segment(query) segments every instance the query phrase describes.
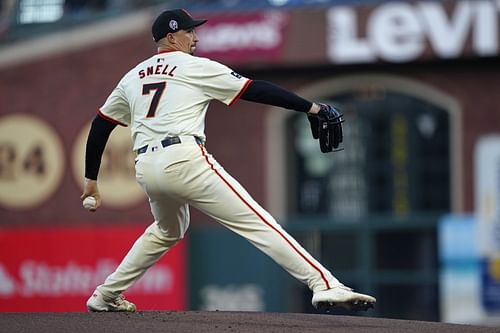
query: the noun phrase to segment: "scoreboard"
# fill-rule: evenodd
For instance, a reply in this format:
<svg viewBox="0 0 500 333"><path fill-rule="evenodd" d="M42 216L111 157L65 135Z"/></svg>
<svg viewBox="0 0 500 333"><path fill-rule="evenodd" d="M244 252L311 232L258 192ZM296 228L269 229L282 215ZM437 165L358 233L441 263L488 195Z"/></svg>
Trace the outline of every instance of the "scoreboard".
<svg viewBox="0 0 500 333"><path fill-rule="evenodd" d="M450 211L450 126L449 115L447 111L424 100L411 96L389 91L353 91L340 95L336 95L325 101L340 108L345 117L344 130L344 151L326 154L320 154L318 142L310 139L310 130L305 117L295 116L290 127L295 152L291 164L296 166L293 176L296 188L291 194L289 211L299 214L325 214L335 217L357 218L373 214L388 214L398 216L406 216L414 212L437 213Z"/></svg>

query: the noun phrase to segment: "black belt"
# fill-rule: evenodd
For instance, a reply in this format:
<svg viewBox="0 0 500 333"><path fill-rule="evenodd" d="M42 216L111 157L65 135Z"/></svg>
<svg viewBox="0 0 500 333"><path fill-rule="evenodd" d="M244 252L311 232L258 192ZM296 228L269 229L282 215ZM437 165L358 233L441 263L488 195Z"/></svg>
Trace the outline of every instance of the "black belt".
<svg viewBox="0 0 500 333"><path fill-rule="evenodd" d="M163 148L164 148L171 145L181 143L181 139L178 137L168 137L161 141L161 143ZM138 149L137 148L136 154L138 155L146 152L148 148L149 145L146 145L142 147ZM203 144L203 142L200 138L196 137L195 136L195 141L199 144Z"/></svg>

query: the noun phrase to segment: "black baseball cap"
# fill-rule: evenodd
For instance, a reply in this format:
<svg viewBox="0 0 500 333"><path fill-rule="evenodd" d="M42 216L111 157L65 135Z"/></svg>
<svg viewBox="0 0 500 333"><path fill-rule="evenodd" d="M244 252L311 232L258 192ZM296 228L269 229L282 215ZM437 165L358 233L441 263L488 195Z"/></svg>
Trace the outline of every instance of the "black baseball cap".
<svg viewBox="0 0 500 333"><path fill-rule="evenodd" d="M157 42L161 39L165 37L169 33L173 33L180 30L187 30L202 25L208 21L205 19L197 20L193 19L187 11L183 9L174 9L172 10L167 10L163 12L157 17L152 26L152 31L153 39Z"/></svg>

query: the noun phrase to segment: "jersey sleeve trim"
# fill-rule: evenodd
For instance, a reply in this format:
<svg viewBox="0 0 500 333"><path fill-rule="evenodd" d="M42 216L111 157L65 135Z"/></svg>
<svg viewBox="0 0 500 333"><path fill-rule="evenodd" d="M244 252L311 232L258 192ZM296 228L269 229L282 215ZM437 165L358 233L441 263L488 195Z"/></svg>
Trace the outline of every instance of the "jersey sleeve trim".
<svg viewBox="0 0 500 333"><path fill-rule="evenodd" d="M231 106L241 97L248 87L252 81L251 79L247 79L247 80L243 86L240 91L231 101L228 105Z"/></svg>
<svg viewBox="0 0 500 333"><path fill-rule="evenodd" d="M98 115L104 119L114 124L119 125L126 127L128 127L128 125L112 118L106 115L99 110L98 111Z"/></svg>

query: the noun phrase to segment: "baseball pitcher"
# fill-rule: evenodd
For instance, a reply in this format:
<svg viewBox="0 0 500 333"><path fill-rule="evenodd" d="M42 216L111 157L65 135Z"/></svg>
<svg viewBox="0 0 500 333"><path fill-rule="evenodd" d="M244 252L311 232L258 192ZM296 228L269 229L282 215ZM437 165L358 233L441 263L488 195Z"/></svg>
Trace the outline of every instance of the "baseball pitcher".
<svg viewBox="0 0 500 333"><path fill-rule="evenodd" d="M95 198L95 205L89 209L94 212L101 204L97 180L102 155L109 136L116 125L130 126L136 158L136 179L148 196L154 221L136 241L116 270L96 289L87 301L88 311L116 311L133 312L137 307L122 296L129 288L186 234L190 221L189 206L195 207L231 230L245 238L275 261L293 276L307 285L313 293L312 303L316 308L338 306L355 310L366 310L377 302L373 297L355 292L341 283L276 222L231 175L226 172L205 147L205 117L211 100L218 100L230 106L239 99L276 106L305 113L309 119L313 137L319 140L321 151L327 153L338 149L342 141L342 114L332 106L310 102L295 94L266 81L251 80L236 73L223 64L193 55L198 41L194 28L207 21L194 19L183 9L175 9L162 12L152 24L152 35L158 47L158 53L140 63L124 75L100 109L91 126L86 147L85 183L82 201L89 197Z"/></svg>

